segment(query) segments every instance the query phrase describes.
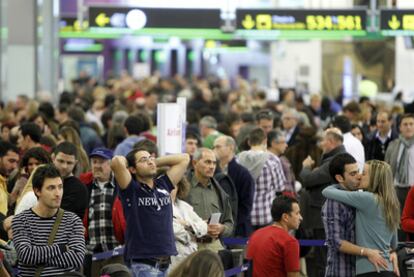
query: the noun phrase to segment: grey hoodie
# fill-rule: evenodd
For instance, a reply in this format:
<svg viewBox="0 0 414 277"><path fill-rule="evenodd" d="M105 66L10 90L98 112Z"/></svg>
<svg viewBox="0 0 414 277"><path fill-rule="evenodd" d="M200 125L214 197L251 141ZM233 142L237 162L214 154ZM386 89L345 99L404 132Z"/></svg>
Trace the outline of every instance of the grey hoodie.
<svg viewBox="0 0 414 277"><path fill-rule="evenodd" d="M265 163L268 159L271 154L267 152L262 151L258 151L248 150L249 151L244 151L238 154L237 157L238 163L247 168L253 177L254 180L256 181L258 177L259 177L261 173Z"/></svg>

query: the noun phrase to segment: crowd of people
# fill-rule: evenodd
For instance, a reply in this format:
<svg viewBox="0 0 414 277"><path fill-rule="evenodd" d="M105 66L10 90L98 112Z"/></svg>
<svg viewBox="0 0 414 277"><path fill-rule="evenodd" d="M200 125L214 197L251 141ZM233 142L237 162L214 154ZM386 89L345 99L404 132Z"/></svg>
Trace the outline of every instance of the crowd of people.
<svg viewBox="0 0 414 277"><path fill-rule="evenodd" d="M398 102L382 103L366 98L350 101L344 105L318 93L310 95L308 104L294 89L280 90L280 101L268 101L264 90L238 77L233 83L211 77L187 79L178 76L165 80L156 75L138 81L125 74L117 79L109 79L101 86L92 78L84 77L73 81L73 92L63 92L55 105L48 99L32 99L20 94L13 102L0 104L0 244L1 276L57 276L112 276L111 272L123 272L124 276L224 276L224 269L234 266L231 256L239 250L246 252L246 258L251 261L254 276L328 276L400 276L404 269L398 266L397 247L399 241L409 240L414 231L414 119L410 107ZM157 103L173 102L178 97L187 97L187 121L183 154L158 156L156 129ZM125 255L93 260L93 255L122 247ZM326 247L301 247L297 239L326 240ZM225 245L222 240L230 237L249 238L248 245Z"/></svg>

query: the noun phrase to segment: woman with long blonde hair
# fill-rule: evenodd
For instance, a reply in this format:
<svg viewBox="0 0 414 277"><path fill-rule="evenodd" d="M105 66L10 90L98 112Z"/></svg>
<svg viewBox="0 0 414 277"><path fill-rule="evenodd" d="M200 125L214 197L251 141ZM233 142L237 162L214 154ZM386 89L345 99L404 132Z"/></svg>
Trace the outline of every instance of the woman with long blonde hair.
<svg viewBox="0 0 414 277"><path fill-rule="evenodd" d="M385 162L377 160L370 160L365 164L360 183L360 191L348 191L337 189L335 185L328 187L321 192L327 198L338 201L353 207L356 209L356 219L355 223L356 237L356 244L362 247L360 251L360 256L356 256L356 272L357 276L399 276L398 264L396 254L391 252L397 248L397 231L400 221L400 211L399 202L394 188L392 171L390 165ZM387 262L387 267L382 268L378 268L372 264L364 254L367 249L376 249L381 251L382 255Z"/></svg>
<svg viewBox="0 0 414 277"><path fill-rule="evenodd" d="M82 173L86 173L90 170L90 166L88 156L82 145L82 143L79 135L77 131L73 128L69 126L64 126L59 130L58 135L58 143L60 143L64 141L67 141L72 143L76 146L78 154L77 156L79 157L79 162L75 170L75 175L78 176Z"/></svg>

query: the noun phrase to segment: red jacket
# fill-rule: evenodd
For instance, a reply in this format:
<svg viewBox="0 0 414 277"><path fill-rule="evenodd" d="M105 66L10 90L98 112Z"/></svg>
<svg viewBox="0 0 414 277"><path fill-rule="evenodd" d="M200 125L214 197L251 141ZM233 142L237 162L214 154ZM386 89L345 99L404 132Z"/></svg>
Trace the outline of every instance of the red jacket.
<svg viewBox="0 0 414 277"><path fill-rule="evenodd" d="M409 191L407 195L403 209L401 220L401 224L402 230L408 234L408 240L411 240L410 241L414 239L414 186L412 186Z"/></svg>
<svg viewBox="0 0 414 277"><path fill-rule="evenodd" d="M126 228L126 223L122 205L119 195L116 195L114 201L112 205L112 221L114 228L114 233L115 237L120 244L124 244L124 236ZM90 199L91 191L92 187L91 186L94 178L93 177L92 172L88 172L80 175L79 178L81 182L85 184L88 190L89 194L89 201ZM86 209L85 214L83 219L83 223L85 228L85 238L88 239L88 226L89 222L88 221L89 209Z"/></svg>

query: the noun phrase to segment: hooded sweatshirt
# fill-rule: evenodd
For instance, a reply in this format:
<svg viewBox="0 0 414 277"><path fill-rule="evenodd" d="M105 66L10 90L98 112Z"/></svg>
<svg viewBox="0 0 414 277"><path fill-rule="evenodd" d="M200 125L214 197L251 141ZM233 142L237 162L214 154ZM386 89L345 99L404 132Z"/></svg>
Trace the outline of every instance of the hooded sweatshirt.
<svg viewBox="0 0 414 277"><path fill-rule="evenodd" d="M254 180L257 180L261 173L265 163L268 160L270 153L262 151L258 151L248 150L249 151L244 151L238 154L237 159L239 163L240 164L249 170L249 171L253 177Z"/></svg>

